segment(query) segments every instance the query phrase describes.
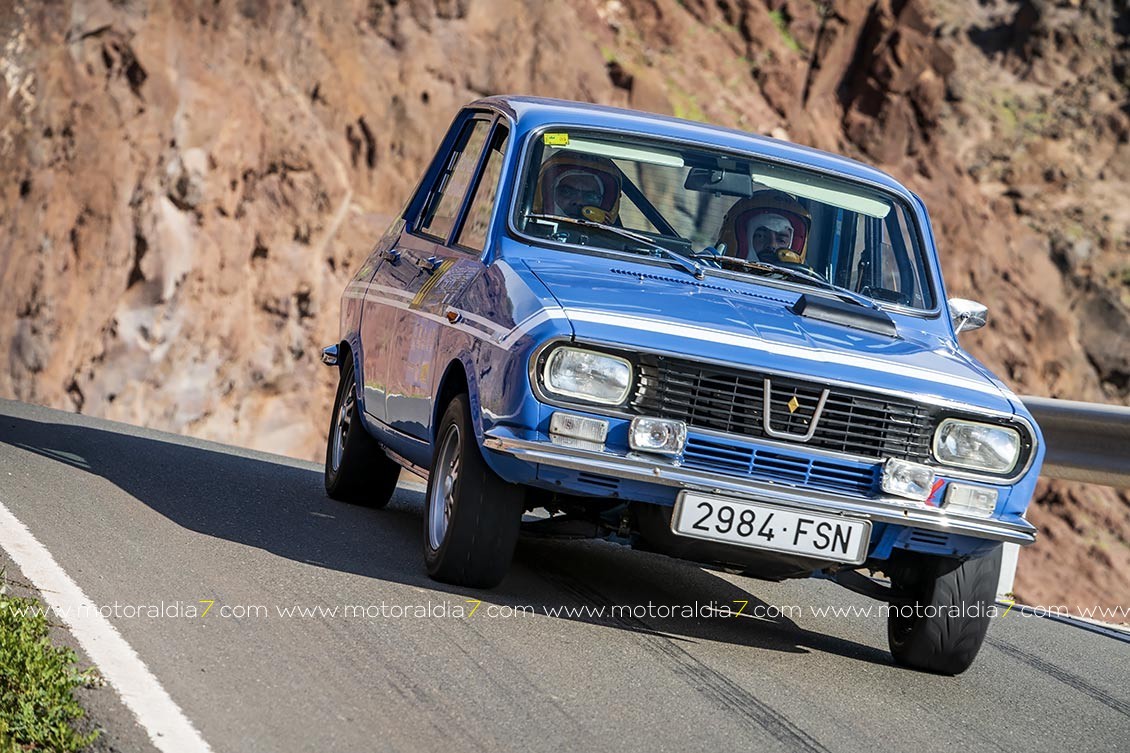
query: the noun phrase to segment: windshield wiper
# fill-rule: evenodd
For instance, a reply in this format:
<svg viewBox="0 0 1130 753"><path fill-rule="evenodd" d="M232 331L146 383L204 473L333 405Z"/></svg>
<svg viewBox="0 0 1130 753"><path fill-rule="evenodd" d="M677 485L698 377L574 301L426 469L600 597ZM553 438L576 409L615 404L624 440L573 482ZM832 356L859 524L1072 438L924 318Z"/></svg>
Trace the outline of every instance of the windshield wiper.
<svg viewBox="0 0 1130 753"><path fill-rule="evenodd" d="M702 266L690 258L663 246L648 236L618 227L581 218L539 213L526 213L525 218L563 223L606 231L615 235L644 244L649 252L653 250L662 253L675 266L692 275L697 279L705 279L705 273Z"/></svg>
<svg viewBox="0 0 1130 753"><path fill-rule="evenodd" d="M768 263L767 266L792 278L814 283L821 287L834 293L843 300L855 303L866 308L879 309L879 305L865 296L833 283L821 277L817 273L801 268L784 267Z"/></svg>
<svg viewBox="0 0 1130 753"><path fill-rule="evenodd" d="M813 271L798 267L787 267L761 261L750 261L733 257L718 255L707 252L694 254L694 258L701 258L744 271L759 272L767 274L780 274L795 281L810 283L835 294L841 299L871 309L879 309L878 304L864 296L826 280Z"/></svg>

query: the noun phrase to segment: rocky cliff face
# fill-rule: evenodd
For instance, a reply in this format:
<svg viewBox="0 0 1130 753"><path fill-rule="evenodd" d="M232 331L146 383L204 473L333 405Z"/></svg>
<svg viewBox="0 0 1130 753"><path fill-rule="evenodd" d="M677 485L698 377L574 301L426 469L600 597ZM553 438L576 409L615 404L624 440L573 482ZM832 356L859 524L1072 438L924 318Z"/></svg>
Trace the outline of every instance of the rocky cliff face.
<svg viewBox="0 0 1130 753"><path fill-rule="evenodd" d="M520 92L624 105L743 128L855 156L888 170L924 197L933 214L951 294L977 298L992 306L992 324L964 343L1020 392L1125 404L1130 397L1130 211L1129 14L1125 0L992 0L592 0L558 5L516 0L377 0L331 3L260 0L158 3L77 0L20 3L0 9L0 190L0 343L11 354L0 376L2 395L309 458L320 457L333 384L315 355L336 334L338 299L345 281L404 200L458 107L479 95ZM1030 515L1046 533L1022 558L1018 593L1041 603L1130 604L1130 498L1113 490L1048 483Z"/></svg>

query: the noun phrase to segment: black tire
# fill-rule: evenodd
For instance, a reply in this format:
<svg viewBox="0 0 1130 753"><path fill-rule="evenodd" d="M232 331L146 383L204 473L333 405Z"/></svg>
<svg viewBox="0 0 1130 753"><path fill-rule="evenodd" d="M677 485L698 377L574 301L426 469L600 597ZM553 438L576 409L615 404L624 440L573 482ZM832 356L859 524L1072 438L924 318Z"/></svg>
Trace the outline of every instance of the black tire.
<svg viewBox="0 0 1130 753"><path fill-rule="evenodd" d="M991 609L994 604L1001 565L1002 548L998 545L991 554L962 562L949 558L924 556L906 562L892 578L892 586L911 595L915 602L900 606L892 605L888 618L888 639L891 652L897 664L933 673L955 675L967 670L978 653L988 629Z"/></svg>
<svg viewBox="0 0 1130 753"><path fill-rule="evenodd" d="M365 429L357 415L356 387L352 359L347 359L341 370L339 384L330 423L325 462L325 488L328 496L336 500L373 508L384 508L393 496L400 473L400 466L386 455L378 443Z"/></svg>
<svg viewBox="0 0 1130 753"><path fill-rule="evenodd" d="M492 588L500 583L509 569L518 537L524 505L524 487L505 482L488 467L483 459L475 437L467 394L459 394L449 403L440 421L436 434L437 439L425 502L424 549L427 572L433 579L455 585L478 588Z"/></svg>

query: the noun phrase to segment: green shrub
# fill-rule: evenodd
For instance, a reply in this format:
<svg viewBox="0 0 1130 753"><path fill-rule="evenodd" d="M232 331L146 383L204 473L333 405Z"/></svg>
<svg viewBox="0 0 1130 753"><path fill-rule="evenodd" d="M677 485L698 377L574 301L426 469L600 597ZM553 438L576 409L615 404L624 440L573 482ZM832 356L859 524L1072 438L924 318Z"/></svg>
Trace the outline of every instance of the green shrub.
<svg viewBox="0 0 1130 753"><path fill-rule="evenodd" d="M32 599L8 596L0 583L0 753L15 753L28 750L77 751L91 744L98 735L97 730L84 734L78 731L73 724L85 714L71 692L77 687L98 685L101 681L92 668L81 672L75 667L76 655L71 649L53 646L48 637L48 622L38 602Z"/></svg>

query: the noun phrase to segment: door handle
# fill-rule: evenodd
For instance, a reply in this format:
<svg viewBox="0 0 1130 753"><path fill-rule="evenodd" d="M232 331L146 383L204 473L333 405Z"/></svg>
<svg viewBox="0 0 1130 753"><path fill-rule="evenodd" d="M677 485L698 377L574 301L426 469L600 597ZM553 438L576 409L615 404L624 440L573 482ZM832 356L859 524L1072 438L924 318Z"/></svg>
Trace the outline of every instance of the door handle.
<svg viewBox="0 0 1130 753"><path fill-rule="evenodd" d="M420 259L418 257L415 261L415 265L426 272L430 274L434 273L440 265L440 260L435 256L431 256L426 259Z"/></svg>
<svg viewBox="0 0 1130 753"><path fill-rule="evenodd" d="M382 251L381 256L382 259L394 265L400 261L401 253L397 248L393 248Z"/></svg>

